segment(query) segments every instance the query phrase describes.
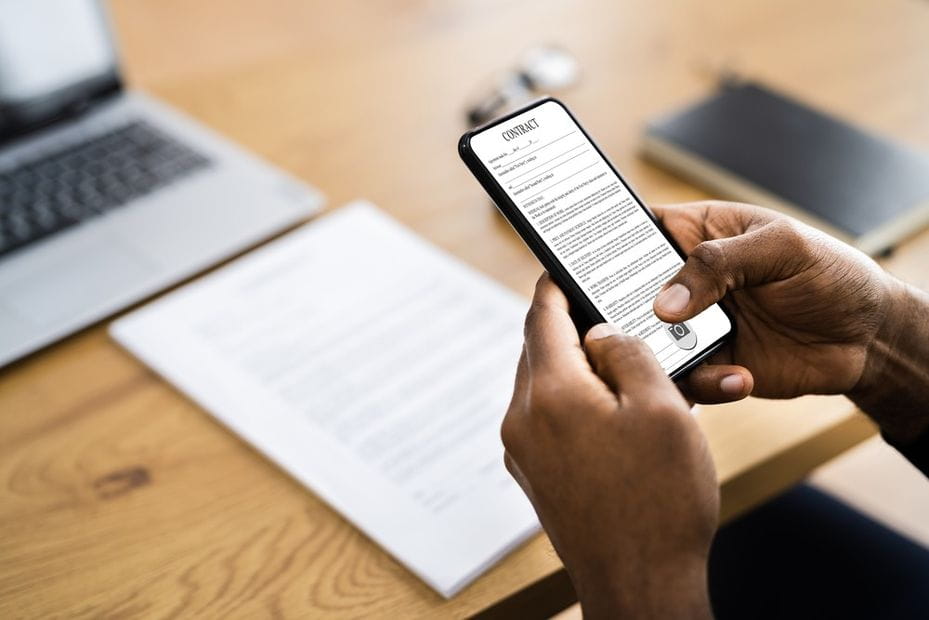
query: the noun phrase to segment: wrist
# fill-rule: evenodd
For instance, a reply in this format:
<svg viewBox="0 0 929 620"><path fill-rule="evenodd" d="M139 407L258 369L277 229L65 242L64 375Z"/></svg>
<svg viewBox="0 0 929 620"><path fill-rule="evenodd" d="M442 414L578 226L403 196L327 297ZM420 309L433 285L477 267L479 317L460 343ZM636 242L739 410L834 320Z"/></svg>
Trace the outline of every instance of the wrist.
<svg viewBox="0 0 929 620"><path fill-rule="evenodd" d="M860 379L847 395L861 409L877 422L885 436L896 442L909 443L929 427L929 370L929 296L888 275L888 299L885 311L873 338L866 348L865 361Z"/></svg>
<svg viewBox="0 0 929 620"><path fill-rule="evenodd" d="M616 570L589 572L585 575L571 574L585 619L612 618L666 618L671 617L712 618L707 585L707 555L697 554L658 561L647 559L623 558L617 562Z"/></svg>

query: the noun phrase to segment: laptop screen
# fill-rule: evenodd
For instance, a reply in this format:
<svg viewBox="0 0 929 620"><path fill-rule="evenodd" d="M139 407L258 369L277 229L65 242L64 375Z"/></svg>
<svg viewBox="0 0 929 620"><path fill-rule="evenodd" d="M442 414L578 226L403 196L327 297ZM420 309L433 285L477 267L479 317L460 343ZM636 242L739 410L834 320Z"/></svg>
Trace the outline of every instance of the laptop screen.
<svg viewBox="0 0 929 620"><path fill-rule="evenodd" d="M116 56L103 11L96 0L0 0L0 140L4 140L79 111L92 99L119 87Z"/></svg>

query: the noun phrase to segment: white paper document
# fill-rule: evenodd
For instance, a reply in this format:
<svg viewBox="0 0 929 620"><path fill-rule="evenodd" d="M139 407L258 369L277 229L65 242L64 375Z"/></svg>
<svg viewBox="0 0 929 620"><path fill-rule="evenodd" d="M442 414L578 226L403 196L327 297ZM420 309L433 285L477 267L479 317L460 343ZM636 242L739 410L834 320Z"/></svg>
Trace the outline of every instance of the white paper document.
<svg viewBox="0 0 929 620"><path fill-rule="evenodd" d="M503 466L499 426L510 396L521 342L525 301L420 239L368 203L356 203L301 228L113 323L110 334L120 343L334 507L442 595L451 596L539 528L532 508Z"/></svg>

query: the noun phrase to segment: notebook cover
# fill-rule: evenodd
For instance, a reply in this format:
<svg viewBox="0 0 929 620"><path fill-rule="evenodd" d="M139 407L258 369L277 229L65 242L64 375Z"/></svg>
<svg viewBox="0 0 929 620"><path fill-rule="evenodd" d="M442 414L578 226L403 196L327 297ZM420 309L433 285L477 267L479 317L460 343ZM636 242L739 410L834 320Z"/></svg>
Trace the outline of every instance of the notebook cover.
<svg viewBox="0 0 929 620"><path fill-rule="evenodd" d="M659 120L648 127L646 140L655 139L694 155L809 213L846 234L846 238L858 238L887 226L906 217L907 212L929 203L929 156L908 147L871 134L756 84L740 83L724 86L719 93L690 107ZM915 217L914 226L922 221Z"/></svg>

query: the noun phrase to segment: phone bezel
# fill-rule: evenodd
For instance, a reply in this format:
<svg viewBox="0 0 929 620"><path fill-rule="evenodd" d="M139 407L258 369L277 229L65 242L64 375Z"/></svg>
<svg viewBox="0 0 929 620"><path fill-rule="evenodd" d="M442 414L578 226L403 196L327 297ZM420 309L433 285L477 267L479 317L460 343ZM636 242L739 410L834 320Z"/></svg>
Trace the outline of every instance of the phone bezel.
<svg viewBox="0 0 929 620"><path fill-rule="evenodd" d="M508 114L466 132L461 137L458 144L459 156L492 199L500 212L546 269L568 298L574 322L582 339L588 329L596 323L607 322L558 257L553 252L471 148L471 141L473 137L542 105L551 102L561 107L628 191L640 208L644 210L666 240L684 261L688 258L675 241L665 230L655 215L606 156L569 109L559 100L553 97L544 97ZM736 325L735 320L725 306L717 304L730 322L730 330L708 346L682 366L669 375L672 380L677 380L704 361L735 336Z"/></svg>

